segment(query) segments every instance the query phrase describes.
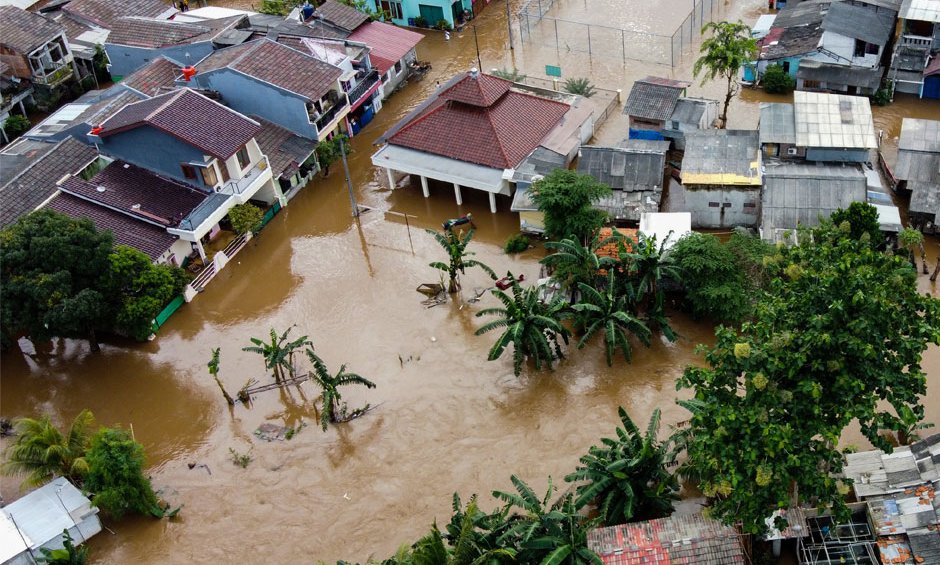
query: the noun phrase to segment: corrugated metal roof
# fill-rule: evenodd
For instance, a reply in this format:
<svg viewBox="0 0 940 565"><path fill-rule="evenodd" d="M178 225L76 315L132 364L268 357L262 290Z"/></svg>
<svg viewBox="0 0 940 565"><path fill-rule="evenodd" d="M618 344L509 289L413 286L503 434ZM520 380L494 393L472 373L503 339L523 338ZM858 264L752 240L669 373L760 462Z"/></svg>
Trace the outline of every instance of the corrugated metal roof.
<svg viewBox="0 0 940 565"><path fill-rule="evenodd" d="M894 29L896 14L889 10L874 10L865 6L856 5L845 2L832 2L822 24L824 30L851 38L859 39L868 43L882 46L886 45L890 36Z"/></svg>
<svg viewBox="0 0 940 565"><path fill-rule="evenodd" d="M749 130L703 130L686 133L686 148L682 162L682 180L684 185L738 185L757 186L761 185L760 150L758 132Z"/></svg>
<svg viewBox="0 0 940 565"><path fill-rule="evenodd" d="M904 0L901 7L899 16L904 19L934 22L940 22L940 4L935 0Z"/></svg>
<svg viewBox="0 0 940 565"><path fill-rule="evenodd" d="M873 497L880 497L890 494L900 492L907 488L916 486L922 483L937 481L940 462L940 434L936 434L909 446L900 446L889 455L880 450L846 454L846 463L843 469L843 475L852 480L856 496L860 500Z"/></svg>
<svg viewBox="0 0 940 565"><path fill-rule="evenodd" d="M797 163L786 163L767 167L764 176L764 184L761 196L761 226L768 239L776 239L780 230L793 230L800 226L812 227L818 225L820 216L827 217L838 209L846 209L853 201L865 202L867 197L867 185L865 177L858 166L816 165Z"/></svg>
<svg viewBox="0 0 940 565"><path fill-rule="evenodd" d="M900 150L922 151L940 154L940 121L932 120L909 118L903 118L899 142L898 146Z"/></svg>
<svg viewBox="0 0 940 565"><path fill-rule="evenodd" d="M537 148L528 156L515 168L512 179L514 182L525 181L532 181L535 176L545 176L557 169L565 168L567 159L566 155L562 155L541 146Z"/></svg>
<svg viewBox="0 0 940 565"><path fill-rule="evenodd" d="M609 186L615 190L630 192L662 189L664 172L665 154L657 152L649 152L610 147L582 146L577 168L579 173L588 174L600 182Z"/></svg>
<svg viewBox="0 0 940 565"><path fill-rule="evenodd" d="M877 147L870 104L868 98L864 97L800 91L795 91L794 96L794 107L797 141L798 146L820 148L858 148L873 149Z"/></svg>
<svg viewBox="0 0 940 565"><path fill-rule="evenodd" d="M880 86L882 77L884 71L882 67L868 68L856 66L850 66L807 59L800 60L797 76L798 80L813 80L826 83L830 89L835 90L837 85L853 86L865 89L876 89Z"/></svg>
<svg viewBox="0 0 940 565"><path fill-rule="evenodd" d="M687 124L698 125L706 109L707 105L712 103L717 104L717 101L684 97L679 99L676 104L670 120L682 124Z"/></svg>
<svg viewBox="0 0 940 565"><path fill-rule="evenodd" d="M940 207L940 184L915 181L908 181L908 188L912 191L909 208L909 212L929 215L935 215Z"/></svg>
<svg viewBox="0 0 940 565"><path fill-rule="evenodd" d="M792 104L776 103L760 103L759 138L760 144L769 143L796 144L796 134L794 108Z"/></svg>
<svg viewBox="0 0 940 565"><path fill-rule="evenodd" d="M678 100L690 83L657 77L647 77L644 79L635 81L623 110L626 115L652 120L669 120Z"/></svg>
<svg viewBox="0 0 940 565"><path fill-rule="evenodd" d="M79 518L82 510L90 508L90 500L82 495L80 491L65 478L59 477L6 506L0 510L8 516L12 516L19 528L32 543L32 548L35 549L62 535L63 529L70 529L76 525L76 521L73 517Z"/></svg>
<svg viewBox="0 0 940 565"><path fill-rule="evenodd" d="M896 178L900 180L934 183L940 183L940 152L936 153L932 153L900 149L898 152L898 158L894 173Z"/></svg>

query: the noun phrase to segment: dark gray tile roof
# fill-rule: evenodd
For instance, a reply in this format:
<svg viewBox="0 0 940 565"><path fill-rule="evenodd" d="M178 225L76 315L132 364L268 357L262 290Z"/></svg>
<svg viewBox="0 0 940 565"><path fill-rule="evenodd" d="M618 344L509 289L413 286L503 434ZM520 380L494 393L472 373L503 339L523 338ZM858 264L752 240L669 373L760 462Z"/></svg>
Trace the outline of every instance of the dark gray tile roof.
<svg viewBox="0 0 940 565"><path fill-rule="evenodd" d="M194 209L205 200L208 194L178 182L160 176L140 167L118 160L111 163L88 181L75 177L69 179L61 185L61 190L90 201L115 209L144 221L154 222L165 227L174 227Z"/></svg>
<svg viewBox="0 0 940 565"><path fill-rule="evenodd" d="M170 234L164 228L145 222L66 193L60 193L49 203L48 208L75 218L82 218L91 220L99 231L112 231L115 244L128 246L143 252L153 260L159 258L178 238Z"/></svg>
<svg viewBox="0 0 940 565"><path fill-rule="evenodd" d="M800 62L797 72L797 78L801 80L809 80L827 83L832 89L836 85L842 85L853 86L866 89L877 89L880 85L884 71L882 67L870 68L833 64L803 58Z"/></svg>
<svg viewBox="0 0 940 565"><path fill-rule="evenodd" d="M249 16L250 29L255 32L269 37L276 40L281 36L304 37L326 39L344 39L350 35L349 31L322 20L313 19L305 24L291 20L286 20L282 17L262 14L253 14Z"/></svg>
<svg viewBox="0 0 940 565"><path fill-rule="evenodd" d="M760 144L769 143L796 144L796 134L794 108L792 104L778 103L760 103L759 138Z"/></svg>
<svg viewBox="0 0 940 565"><path fill-rule="evenodd" d="M238 46L215 51L197 64L197 70L201 73L207 73L226 67L312 100L319 99L335 86L337 79L343 74L341 69L297 50L268 39L262 39Z"/></svg>
<svg viewBox="0 0 940 565"><path fill-rule="evenodd" d="M620 190L629 192L655 190L661 190L663 185L665 158L664 152L642 151L611 147L582 146L577 167L578 173L587 174L615 190Z"/></svg>
<svg viewBox="0 0 940 565"><path fill-rule="evenodd" d="M896 18L896 13L886 9L877 10L867 7L850 4L846 2L833 2L823 20L822 28L827 31L881 46L886 45L894 29Z"/></svg>
<svg viewBox="0 0 940 565"><path fill-rule="evenodd" d="M37 147L19 157L15 157L16 145L7 148L0 155L0 170L6 169L8 161L15 161L18 172L9 179L5 179L0 189L0 227L4 227L14 222L20 217L34 210L57 191L56 182L67 175L75 174L96 159L98 155L96 148L82 143L70 137L55 144L43 144L49 147ZM42 142L31 142L31 147Z"/></svg>
<svg viewBox="0 0 940 565"><path fill-rule="evenodd" d="M147 17L130 16L117 18L106 42L111 44L153 48L206 42L242 26L247 26L247 17L240 15L194 24ZM244 38L250 35L247 31Z"/></svg>
<svg viewBox="0 0 940 565"><path fill-rule="evenodd" d="M114 29L114 25L119 18L129 16L151 18L161 16L165 17L175 12L171 6L159 0L73 0L63 7L63 11L79 19L88 21L109 30Z"/></svg>
<svg viewBox="0 0 940 565"><path fill-rule="evenodd" d="M682 174L691 173L716 174L721 173L748 176L758 155L759 143L758 132L749 130L705 130L686 133L686 148L682 162Z"/></svg>
<svg viewBox="0 0 940 565"><path fill-rule="evenodd" d="M317 6L314 17L319 18L351 32L370 19L368 16L352 7L346 5L334 0L328 0L318 7Z"/></svg>
<svg viewBox="0 0 940 565"><path fill-rule="evenodd" d="M768 238L774 236L776 230L793 230L799 225L809 227L818 225L820 216L827 217L838 208L846 209L853 201L865 202L867 197L867 181L859 166L818 165L798 163L785 163L767 167L764 173L761 200L761 226Z"/></svg>
<svg viewBox="0 0 940 565"><path fill-rule="evenodd" d="M535 176L546 176L556 169L565 168L567 164L567 157L541 146L533 150L514 170L512 178L514 182L525 181L532 181Z"/></svg>
<svg viewBox="0 0 940 565"><path fill-rule="evenodd" d="M148 125L175 137L217 158L226 159L251 140L260 131L260 125L229 108L189 89L186 88L125 106L102 124L103 130L100 134L103 138L138 127Z"/></svg>
<svg viewBox="0 0 940 565"><path fill-rule="evenodd" d="M900 150L922 151L936 153L940 153L940 121L932 120L909 118L903 118L901 132L898 146Z"/></svg>
<svg viewBox="0 0 940 565"><path fill-rule="evenodd" d="M623 111L627 115L652 120L667 120L671 117L679 98L690 83L655 77L647 77L634 83Z"/></svg>
<svg viewBox="0 0 940 565"><path fill-rule="evenodd" d="M16 52L27 55L64 32L64 28L60 25L47 17L27 11L11 5L0 6L0 44L4 45Z"/></svg>
<svg viewBox="0 0 940 565"><path fill-rule="evenodd" d="M123 79L120 84L133 89L151 97L176 89L175 80L180 74L180 67L165 57L158 57L138 69Z"/></svg>
<svg viewBox="0 0 940 565"><path fill-rule="evenodd" d="M272 172L276 178L283 176L290 177L308 157L315 151L317 142L303 138L283 128L256 116L251 117L262 125L261 131L256 135L256 139L262 152L267 156L271 164Z"/></svg>

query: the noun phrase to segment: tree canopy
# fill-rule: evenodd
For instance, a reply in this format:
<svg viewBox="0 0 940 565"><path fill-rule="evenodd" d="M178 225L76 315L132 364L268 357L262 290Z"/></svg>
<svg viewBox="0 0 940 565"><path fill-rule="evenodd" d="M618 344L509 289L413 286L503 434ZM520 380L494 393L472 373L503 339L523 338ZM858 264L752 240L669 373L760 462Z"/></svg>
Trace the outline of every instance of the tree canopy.
<svg viewBox="0 0 940 565"><path fill-rule="evenodd" d="M743 67L754 61L758 52L756 41L750 34L750 28L742 22L709 22L702 29L702 34L712 33L702 43L700 47L701 56L693 64L693 76L703 75L703 82L723 78L727 84L726 95L721 115L719 117L722 129L727 126L728 109L731 101L739 90L738 75Z"/></svg>
<svg viewBox="0 0 940 565"><path fill-rule="evenodd" d="M146 515L159 511L158 502L149 479L143 474L144 462L144 453L142 445L134 440L129 432L122 429L102 428L93 437L86 458L89 470L84 482L84 489L93 494L93 503L114 518L119 519L128 512Z"/></svg>
<svg viewBox="0 0 940 565"><path fill-rule="evenodd" d="M729 523L741 521L748 532L764 531L764 521L774 510L800 502L831 508L844 517L845 503L833 474L842 470L843 458L836 446L844 428L857 419L863 433L875 446L890 452L891 447L879 431L911 429L924 415L919 396L926 393L925 375L919 363L927 344L940 342L940 300L917 293L916 274L904 258L874 249L865 238L852 238L847 224L837 228L827 221L794 247L780 249L781 260L768 289L754 307L753 319L743 324L739 332L719 327L716 344L705 355L708 367L688 367L677 386L694 389L693 413L688 441L688 468L700 477L703 493L714 498L713 515Z"/></svg>
<svg viewBox="0 0 940 565"><path fill-rule="evenodd" d="M611 193L610 187L597 181L592 176L565 169L558 169L532 184L531 191L532 200L544 215L545 231L549 238L558 240L566 238L571 238L583 242L587 242L603 224L606 218L606 213L591 206L595 201Z"/></svg>

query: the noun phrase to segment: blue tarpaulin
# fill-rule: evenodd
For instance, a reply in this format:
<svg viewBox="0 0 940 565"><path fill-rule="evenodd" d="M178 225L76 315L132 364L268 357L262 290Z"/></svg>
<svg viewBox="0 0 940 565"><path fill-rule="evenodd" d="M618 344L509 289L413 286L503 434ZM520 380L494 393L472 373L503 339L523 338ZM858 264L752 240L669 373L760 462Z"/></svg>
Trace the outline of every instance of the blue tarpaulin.
<svg viewBox="0 0 940 565"><path fill-rule="evenodd" d="M659 132L651 130L645 130L630 128L629 131L629 139L658 140L665 140L665 137Z"/></svg>

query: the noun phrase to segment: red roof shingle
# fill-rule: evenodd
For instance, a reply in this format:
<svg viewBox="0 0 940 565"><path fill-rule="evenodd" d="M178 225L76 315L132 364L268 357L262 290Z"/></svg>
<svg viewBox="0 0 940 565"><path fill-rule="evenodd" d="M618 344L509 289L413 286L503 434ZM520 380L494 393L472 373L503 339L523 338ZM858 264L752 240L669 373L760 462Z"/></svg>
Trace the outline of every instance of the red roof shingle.
<svg viewBox="0 0 940 565"><path fill-rule="evenodd" d="M468 75L443 93L421 113L388 138L388 143L494 168L506 169L515 167L540 144L545 137L559 122L570 108L567 104L509 90L507 81L484 75L474 78ZM481 79L485 82L481 85L463 83L476 83Z"/></svg>
<svg viewBox="0 0 940 565"><path fill-rule="evenodd" d="M369 56L373 67L383 74L389 70L420 42L424 38L422 34L382 22L369 22L359 27L349 36L349 40L365 43L371 49Z"/></svg>
<svg viewBox="0 0 940 565"><path fill-rule="evenodd" d="M260 125L235 111L187 88L128 105L112 116L101 125L103 129L99 135L103 138L146 125L156 128L217 158L227 159L253 138L260 129Z"/></svg>
<svg viewBox="0 0 940 565"><path fill-rule="evenodd" d="M333 0L328 0L318 7L317 7L314 16L333 24L348 31L352 31L356 29L364 23L369 20L368 16L352 7Z"/></svg>
<svg viewBox="0 0 940 565"><path fill-rule="evenodd" d="M146 17L129 16L116 19L107 40L108 44L123 45L150 48L157 48L175 45L191 44L210 41L223 32L230 28L237 27L245 20L245 16L236 16L203 22L198 24Z"/></svg>
<svg viewBox="0 0 940 565"><path fill-rule="evenodd" d="M175 80L180 74L180 67L175 63L164 57L158 57L124 78L121 84L151 97L175 88Z"/></svg>
<svg viewBox="0 0 940 565"><path fill-rule="evenodd" d="M23 55L27 55L55 38L64 32L64 28L54 21L41 15L33 13L11 5L2 5L0 9L0 43Z"/></svg>
<svg viewBox="0 0 940 565"><path fill-rule="evenodd" d="M113 29L117 20L122 17L133 16L147 18L155 18L161 16L168 17L177 11L171 6L159 0L73 0L62 8L64 12L76 18L90 22L109 30Z"/></svg>

